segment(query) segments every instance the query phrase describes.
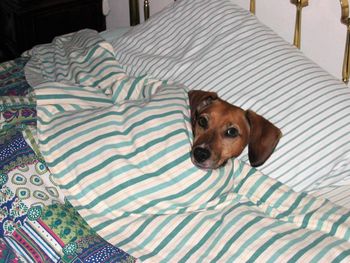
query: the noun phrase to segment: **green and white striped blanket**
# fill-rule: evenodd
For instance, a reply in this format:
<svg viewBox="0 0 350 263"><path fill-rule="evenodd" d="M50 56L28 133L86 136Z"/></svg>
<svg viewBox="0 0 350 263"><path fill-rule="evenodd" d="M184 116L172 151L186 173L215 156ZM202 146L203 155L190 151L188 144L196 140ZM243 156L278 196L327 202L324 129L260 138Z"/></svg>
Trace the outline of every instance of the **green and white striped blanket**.
<svg viewBox="0 0 350 263"><path fill-rule="evenodd" d="M192 138L187 92L184 87L162 81L149 80L146 76L138 78L128 78L114 59L109 45L89 30L56 39L53 44L36 48L33 53L35 63L30 64L28 69L36 80L35 90L38 107L38 133L40 148L52 173L69 200L88 223L104 238L142 261L157 262L335 262L350 260L350 211L335 205L326 200L313 198L303 193L296 193L284 185L236 159L229 161L225 167L211 171L198 170L192 163L189 155ZM75 50L73 62L68 59L69 50Z"/></svg>

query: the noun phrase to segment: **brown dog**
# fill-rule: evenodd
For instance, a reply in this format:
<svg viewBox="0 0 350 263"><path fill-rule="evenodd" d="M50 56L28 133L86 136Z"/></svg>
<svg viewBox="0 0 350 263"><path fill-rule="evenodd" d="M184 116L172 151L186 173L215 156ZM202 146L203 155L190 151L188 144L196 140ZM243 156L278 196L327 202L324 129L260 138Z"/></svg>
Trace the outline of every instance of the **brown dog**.
<svg viewBox="0 0 350 263"><path fill-rule="evenodd" d="M197 90L193 90L188 93L190 102L192 128L194 137L191 154L192 162L198 167L204 169L215 169L226 164L228 159L239 156L245 147L248 145L248 154L250 163L254 167L262 165L269 157L272 153L282 135L281 131L266 119L250 110L244 111L244 110L218 98L217 93Z"/></svg>

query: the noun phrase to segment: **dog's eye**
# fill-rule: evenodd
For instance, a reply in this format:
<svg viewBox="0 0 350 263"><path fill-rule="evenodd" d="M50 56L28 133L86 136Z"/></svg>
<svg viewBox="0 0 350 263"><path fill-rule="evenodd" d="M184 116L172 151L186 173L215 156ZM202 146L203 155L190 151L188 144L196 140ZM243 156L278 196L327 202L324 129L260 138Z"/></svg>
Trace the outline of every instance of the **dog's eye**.
<svg viewBox="0 0 350 263"><path fill-rule="evenodd" d="M206 118L202 116L200 118L199 116L198 122L199 126L201 126L203 128L207 128L208 124L208 122Z"/></svg>
<svg viewBox="0 0 350 263"><path fill-rule="evenodd" d="M237 129L235 128L230 128L226 131L225 135L229 137L232 137L233 138L238 136L239 134Z"/></svg>

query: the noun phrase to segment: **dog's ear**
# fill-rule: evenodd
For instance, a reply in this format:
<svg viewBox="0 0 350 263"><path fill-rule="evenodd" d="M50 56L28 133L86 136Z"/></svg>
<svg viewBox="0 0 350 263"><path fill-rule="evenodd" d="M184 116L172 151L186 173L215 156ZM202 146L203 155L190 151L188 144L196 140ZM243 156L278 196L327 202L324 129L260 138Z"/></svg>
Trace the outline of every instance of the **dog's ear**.
<svg viewBox="0 0 350 263"><path fill-rule="evenodd" d="M261 116L250 110L246 110L246 117L250 125L250 138L248 148L248 152L249 160L252 166L255 167L262 165L270 156L274 150L278 143L282 135L281 131L275 126L270 122Z"/></svg>
<svg viewBox="0 0 350 263"><path fill-rule="evenodd" d="M200 90L192 90L188 92L190 106L191 114L191 122L193 127L196 121L196 115L203 109L207 106L211 104L213 100L217 99L217 94L214 92L208 92Z"/></svg>

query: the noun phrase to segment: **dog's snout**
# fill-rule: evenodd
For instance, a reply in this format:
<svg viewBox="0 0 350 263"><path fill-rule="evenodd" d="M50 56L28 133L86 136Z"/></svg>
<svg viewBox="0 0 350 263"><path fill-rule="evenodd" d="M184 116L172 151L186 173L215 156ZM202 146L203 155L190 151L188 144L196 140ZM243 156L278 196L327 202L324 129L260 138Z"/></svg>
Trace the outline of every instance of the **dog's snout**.
<svg viewBox="0 0 350 263"><path fill-rule="evenodd" d="M196 147L193 151L193 155L195 160L199 163L201 163L205 161L209 158L211 154L209 150L205 148L201 147Z"/></svg>

